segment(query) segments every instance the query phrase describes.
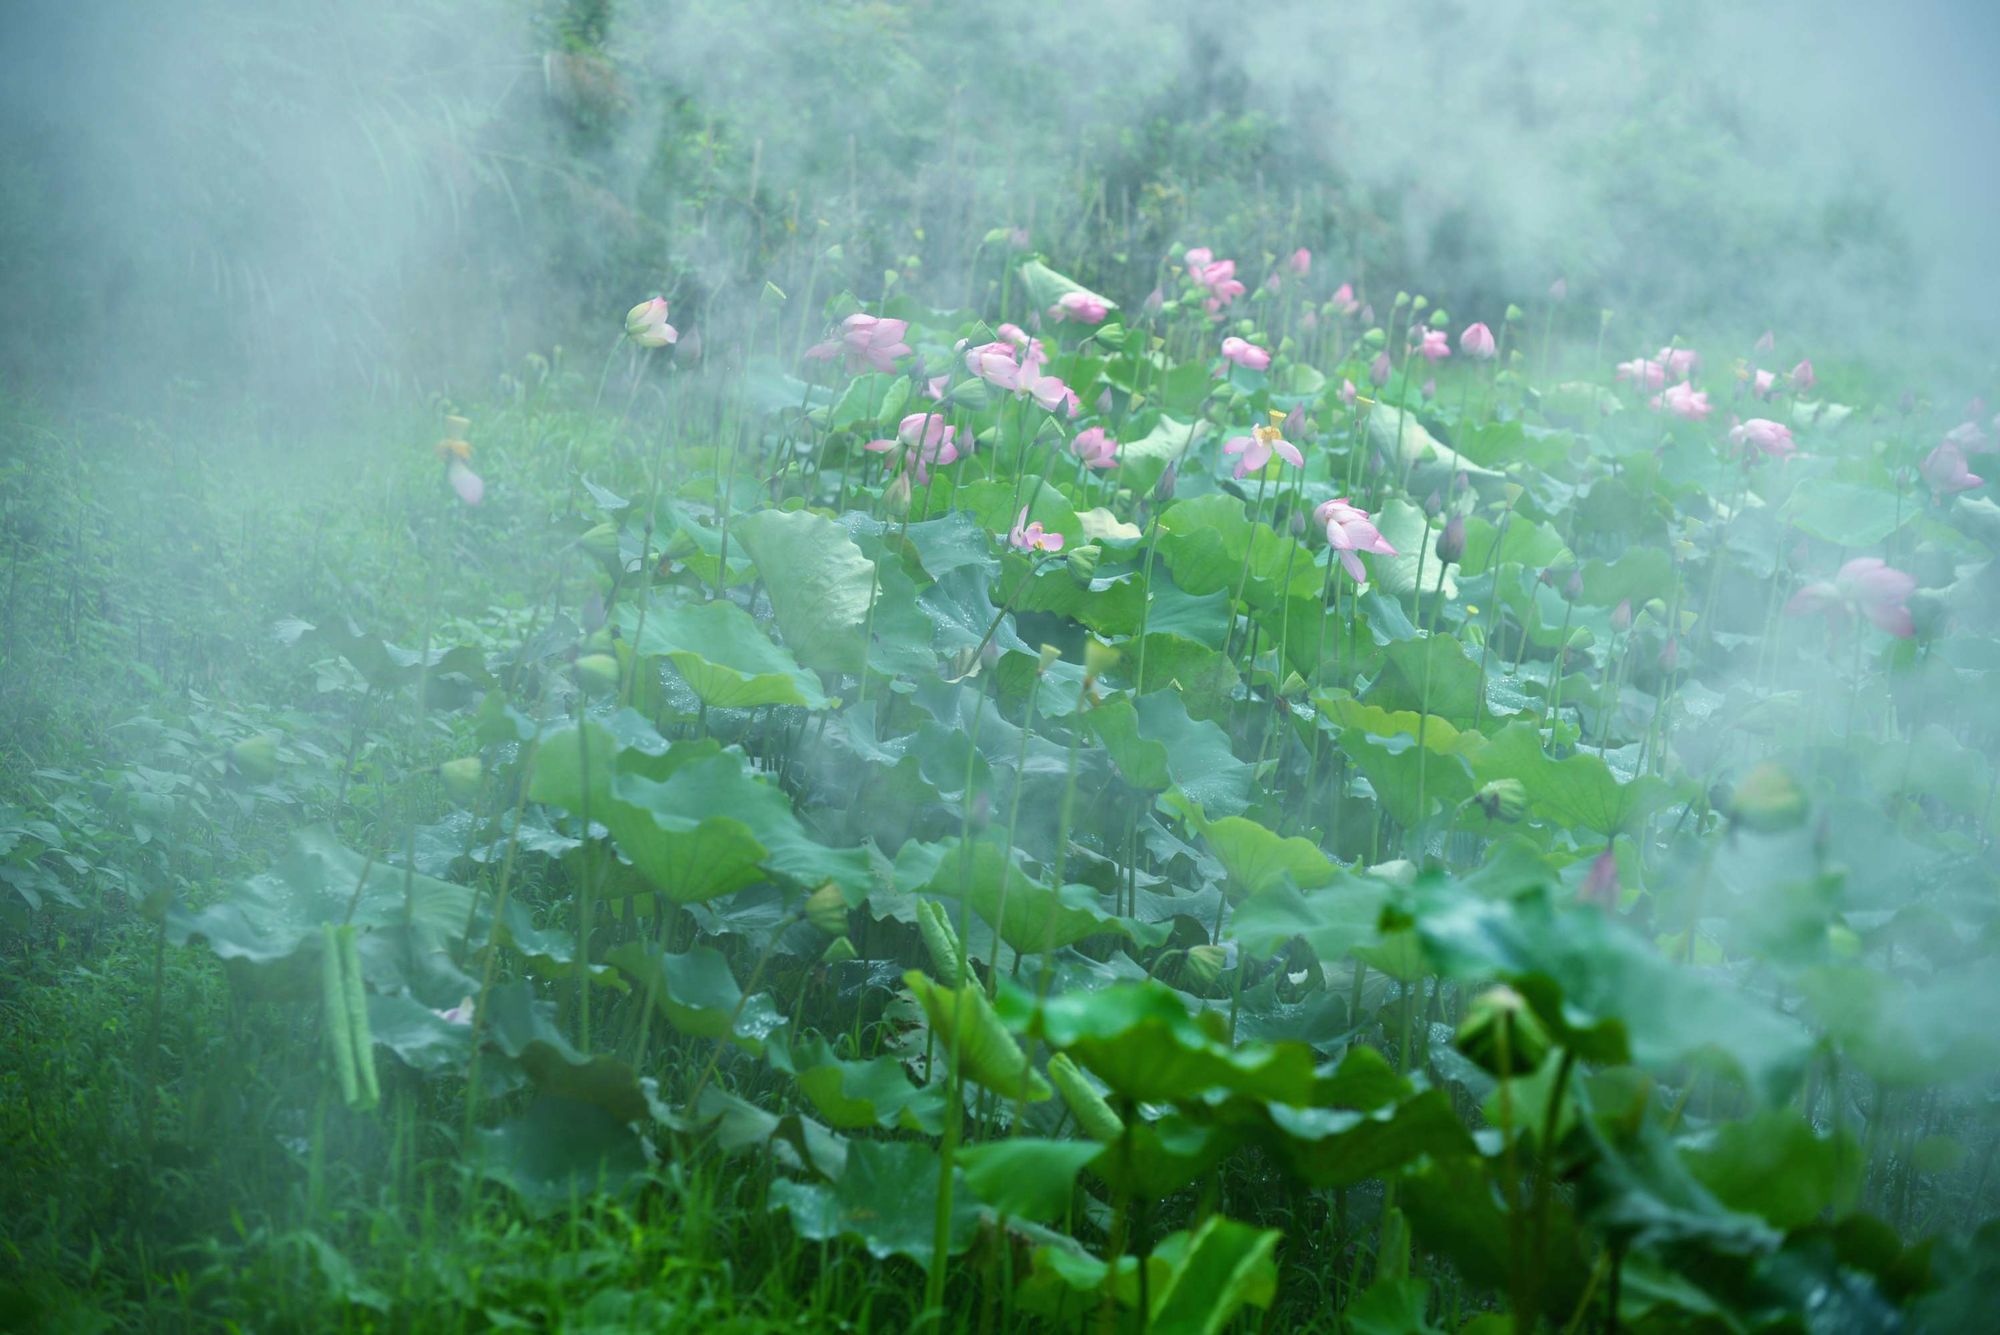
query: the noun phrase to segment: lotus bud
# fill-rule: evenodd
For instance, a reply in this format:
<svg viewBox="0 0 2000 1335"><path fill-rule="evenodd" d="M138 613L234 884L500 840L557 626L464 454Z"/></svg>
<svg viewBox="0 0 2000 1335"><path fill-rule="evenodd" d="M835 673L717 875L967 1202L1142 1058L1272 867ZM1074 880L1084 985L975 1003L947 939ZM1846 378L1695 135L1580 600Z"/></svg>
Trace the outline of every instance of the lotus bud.
<svg viewBox="0 0 2000 1335"><path fill-rule="evenodd" d="M1184 971L1191 980L1203 986L1213 984L1220 976L1227 964L1227 953L1222 946L1210 944L1203 944L1189 948L1184 959Z"/></svg>
<svg viewBox="0 0 2000 1335"><path fill-rule="evenodd" d="M1154 501L1163 503L1173 498L1177 484L1177 464L1170 463L1163 471L1153 491Z"/></svg>
<svg viewBox="0 0 2000 1335"><path fill-rule="evenodd" d="M1385 350L1377 354L1370 366L1369 377L1371 384L1378 388L1387 384L1391 374L1391 362L1388 354Z"/></svg>
<svg viewBox="0 0 2000 1335"><path fill-rule="evenodd" d="M839 886L831 881L816 889L808 898L804 907L804 916L814 927L829 936L842 936L847 932L849 906Z"/></svg>
<svg viewBox="0 0 2000 1335"><path fill-rule="evenodd" d="M1527 1074L1539 1068L1551 1047L1548 1033L1523 996L1512 988L1502 985L1490 988L1474 999L1456 1036L1456 1047L1477 1065L1503 1079Z"/></svg>
<svg viewBox="0 0 2000 1335"><path fill-rule="evenodd" d="M1466 543L1466 525L1463 515L1454 515L1446 523L1435 544L1435 553L1441 563L1448 565L1462 561Z"/></svg>
<svg viewBox="0 0 2000 1335"><path fill-rule="evenodd" d="M1057 1054L1050 1059L1047 1067L1049 1080L1083 1131L1095 1140L1109 1144L1122 1138L1125 1130L1123 1121L1089 1082L1068 1054Z"/></svg>
<svg viewBox="0 0 2000 1335"><path fill-rule="evenodd" d="M1620 601L1614 609L1611 615L1610 622L1612 629L1616 632L1622 633L1629 630L1633 619L1633 612L1630 597Z"/></svg>
<svg viewBox="0 0 2000 1335"><path fill-rule="evenodd" d="M834 965L849 962L859 958L859 954L851 939L843 934L831 941L820 957L820 962L825 965Z"/></svg>
<svg viewBox="0 0 2000 1335"><path fill-rule="evenodd" d="M1110 389L1107 385L1100 393L1096 401L1096 412L1101 416L1108 415L1113 411L1114 400Z"/></svg>
<svg viewBox="0 0 2000 1335"><path fill-rule="evenodd" d="M1667 673L1673 673L1678 667L1678 636L1670 636L1667 640L1658 657L1658 665L1661 671Z"/></svg>
<svg viewBox="0 0 2000 1335"><path fill-rule="evenodd" d="M1102 556L1102 547L1096 544L1084 544L1066 553L1066 561L1070 574L1079 584L1087 586L1092 582Z"/></svg>
<svg viewBox="0 0 2000 1335"><path fill-rule="evenodd" d="M585 691L594 694L609 693L617 688L620 672L617 658L609 654L597 653L584 655L576 659L574 667L578 681Z"/></svg>
<svg viewBox="0 0 2000 1335"><path fill-rule="evenodd" d="M1435 376L1427 377L1420 387L1420 395L1424 401L1434 400L1437 392Z"/></svg>
<svg viewBox="0 0 2000 1335"><path fill-rule="evenodd" d="M1488 782L1474 794L1474 800L1490 819L1512 822L1520 820L1526 811L1528 795L1525 785L1519 779L1506 778Z"/></svg>
<svg viewBox="0 0 2000 1335"><path fill-rule="evenodd" d="M602 522L587 531L578 539L578 545L587 555L616 570L621 562L618 526L609 522Z"/></svg>
<svg viewBox="0 0 2000 1335"><path fill-rule="evenodd" d="M275 776L278 762L275 739L269 734L257 734L234 742L229 751L230 763L238 773L255 782L266 782Z"/></svg>
<svg viewBox="0 0 2000 1335"><path fill-rule="evenodd" d="M913 486L910 472L906 470L899 473L884 491L884 501L889 511L893 514L899 516L906 514L912 502Z"/></svg>
<svg viewBox="0 0 2000 1335"><path fill-rule="evenodd" d="M478 798L483 769L479 756L467 756L444 762L439 766L439 775L448 798L461 805L471 805Z"/></svg>
<svg viewBox="0 0 2000 1335"><path fill-rule="evenodd" d="M1574 603L1582 595L1584 588L1580 567L1572 570L1562 589L1562 595L1566 601Z"/></svg>
<svg viewBox="0 0 2000 1335"><path fill-rule="evenodd" d="M1726 802L1725 809L1734 824L1762 833L1775 833L1796 828L1803 823L1808 809L1807 797L1791 773L1777 763L1767 762L1755 767L1738 783Z"/></svg>
<svg viewBox="0 0 2000 1335"><path fill-rule="evenodd" d="M1426 518L1435 519L1442 510L1443 502L1442 494L1434 488L1427 496L1423 505Z"/></svg>

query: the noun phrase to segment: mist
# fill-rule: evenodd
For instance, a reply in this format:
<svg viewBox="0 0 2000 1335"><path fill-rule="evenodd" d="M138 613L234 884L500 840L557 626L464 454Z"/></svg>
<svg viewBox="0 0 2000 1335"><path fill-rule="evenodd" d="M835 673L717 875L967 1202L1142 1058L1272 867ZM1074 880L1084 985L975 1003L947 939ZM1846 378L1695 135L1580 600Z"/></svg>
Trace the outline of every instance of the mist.
<svg viewBox="0 0 2000 1335"><path fill-rule="evenodd" d="M1999 17L1986 5L1935 0L1905 6L1457 4L1267 6L1246 17L1194 4L1108 3L1026 16L984 6L606 5L13 5L0 18L0 295L13 315L0 341L8 381L136 407L153 394L383 396L476 384L525 355L580 339L594 348L628 299L667 289L713 319L769 277L795 287L816 254L843 247L824 272L870 297L894 268L919 300L962 302L975 245L990 227L1035 225L1035 244L1058 261L1094 205L1140 250L1111 281L1143 283L1169 246L1228 240L1245 230L1236 182L1262 187L1264 212L1293 221L1296 240L1382 293L1404 287L1488 318L1566 278L1580 337L1610 308L1614 349L1712 329L1746 340L1767 327L1816 352L1871 355L1919 376L1948 355L1985 370L2000 296L1984 233L2000 199ZM1233 113L1263 119L1238 160L1176 160L1174 128ZM729 211L754 218L755 232L716 226Z"/></svg>

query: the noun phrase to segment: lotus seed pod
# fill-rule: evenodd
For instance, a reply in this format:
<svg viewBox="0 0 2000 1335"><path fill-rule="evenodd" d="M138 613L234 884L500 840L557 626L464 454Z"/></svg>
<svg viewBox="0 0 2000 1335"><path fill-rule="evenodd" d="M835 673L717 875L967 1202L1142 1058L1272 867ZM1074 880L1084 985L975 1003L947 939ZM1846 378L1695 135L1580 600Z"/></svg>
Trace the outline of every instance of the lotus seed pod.
<svg viewBox="0 0 2000 1335"><path fill-rule="evenodd" d="M1096 544L1084 544L1068 552L1065 558L1070 575L1080 584L1087 586L1092 582L1102 556L1102 547Z"/></svg>
<svg viewBox="0 0 2000 1335"><path fill-rule="evenodd" d="M257 734L238 741L230 748L229 759L236 771L254 782L266 782L276 775L278 761L275 739L269 734Z"/></svg>
<svg viewBox="0 0 2000 1335"><path fill-rule="evenodd" d="M482 773L482 762L478 756L468 756L444 762L439 766L439 774L447 795L452 801L461 805L471 805L478 797Z"/></svg>
<svg viewBox="0 0 2000 1335"><path fill-rule="evenodd" d="M1120 659L1120 654L1117 649L1094 638L1086 639L1084 653L1086 676L1094 680L1113 670Z"/></svg>
<svg viewBox="0 0 2000 1335"><path fill-rule="evenodd" d="M1037 671L1038 675L1045 675L1053 665L1062 660L1062 652L1058 647L1043 643L1039 652Z"/></svg>
<svg viewBox="0 0 2000 1335"><path fill-rule="evenodd" d="M594 653L579 657L574 665L578 681L585 691L595 694L608 693L616 689L619 681L619 662L612 654Z"/></svg>
<svg viewBox="0 0 2000 1335"><path fill-rule="evenodd" d="M1748 830L1769 833L1795 829L1804 822L1809 804L1805 793L1790 772L1776 763L1766 762L1753 768L1730 794L1725 808L1732 821Z"/></svg>
<svg viewBox="0 0 2000 1335"><path fill-rule="evenodd" d="M1493 1075L1503 1078L1525 1075L1539 1068L1552 1045L1546 1030L1521 994L1504 985L1487 989L1473 1001L1455 1039L1456 1045L1468 1058Z"/></svg>
<svg viewBox="0 0 2000 1335"><path fill-rule="evenodd" d="M1094 1139L1108 1143L1121 1139L1125 1129L1123 1121L1091 1084L1068 1054L1056 1054L1048 1063L1049 1079L1082 1130Z"/></svg>
<svg viewBox="0 0 2000 1335"><path fill-rule="evenodd" d="M610 522L602 522L591 528L579 537L578 544L583 551L594 559L613 568L614 572L622 564L618 528Z"/></svg>
<svg viewBox="0 0 2000 1335"><path fill-rule="evenodd" d="M1484 785L1475 795L1475 801L1490 818L1510 822L1518 821L1525 813L1528 800L1527 788L1519 779L1503 778Z"/></svg>
<svg viewBox="0 0 2000 1335"><path fill-rule="evenodd" d="M831 881L820 887L807 899L804 912L807 920L817 929L830 936L842 936L847 932L849 907L840 887Z"/></svg>
<svg viewBox="0 0 2000 1335"><path fill-rule="evenodd" d="M1227 952L1221 945L1203 944L1188 948L1184 962L1185 970L1190 979L1202 985L1211 985L1219 978L1227 963Z"/></svg>

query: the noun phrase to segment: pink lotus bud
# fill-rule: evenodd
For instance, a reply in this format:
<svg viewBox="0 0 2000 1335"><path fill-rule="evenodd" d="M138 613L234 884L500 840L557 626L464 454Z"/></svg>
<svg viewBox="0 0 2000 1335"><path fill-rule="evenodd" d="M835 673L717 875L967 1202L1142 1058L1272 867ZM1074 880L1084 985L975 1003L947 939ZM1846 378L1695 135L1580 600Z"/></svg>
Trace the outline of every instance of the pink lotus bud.
<svg viewBox="0 0 2000 1335"><path fill-rule="evenodd" d="M1434 377L1428 377L1420 387L1420 393L1423 400L1430 401L1436 397L1436 382Z"/></svg>
<svg viewBox="0 0 2000 1335"><path fill-rule="evenodd" d="M1332 301L1343 317L1353 317L1360 309L1360 304L1356 297L1351 283L1342 283L1333 295Z"/></svg>
<svg viewBox="0 0 2000 1335"><path fill-rule="evenodd" d="M1459 346L1462 353L1476 360L1487 360L1495 356L1497 345L1494 335L1484 323L1473 323L1460 334Z"/></svg>
<svg viewBox="0 0 2000 1335"><path fill-rule="evenodd" d="M1281 433L1288 439L1303 438L1305 430L1305 415L1303 402L1294 405L1286 414L1281 425Z"/></svg>
<svg viewBox="0 0 2000 1335"><path fill-rule="evenodd" d="M1671 673L1677 669L1678 661L1678 636L1673 636L1668 638L1658 657L1658 665L1661 671Z"/></svg>
<svg viewBox="0 0 2000 1335"><path fill-rule="evenodd" d="M651 348L671 345L677 341L678 335L674 327L667 323L668 305L664 298L656 297L632 307L628 313L626 324L627 336L640 346Z"/></svg>
<svg viewBox="0 0 2000 1335"><path fill-rule="evenodd" d="M1579 892L1579 900L1609 911L1617 907L1621 893L1616 859L1611 847L1607 846L1593 861Z"/></svg>
<svg viewBox="0 0 2000 1335"><path fill-rule="evenodd" d="M1803 393L1811 389L1816 383L1816 377L1810 359L1802 360L1791 370L1791 382L1794 393Z"/></svg>
<svg viewBox="0 0 2000 1335"><path fill-rule="evenodd" d="M1651 400L1649 405L1657 412L1663 408L1684 419L1694 421L1704 420L1713 409L1706 391L1696 391L1689 382L1684 381L1669 388Z"/></svg>
<svg viewBox="0 0 2000 1335"><path fill-rule="evenodd" d="M1414 350L1433 365L1451 355L1448 336L1442 329L1424 328Z"/></svg>
<svg viewBox="0 0 2000 1335"><path fill-rule="evenodd" d="M1310 272L1312 259L1310 251L1306 248L1300 246L1289 258L1287 263L1292 273L1303 277Z"/></svg>
<svg viewBox="0 0 2000 1335"><path fill-rule="evenodd" d="M1108 315L1108 307L1104 301L1092 294L1084 292L1071 292L1063 295L1051 309L1050 317L1058 321L1066 319L1087 324L1101 323Z"/></svg>
<svg viewBox="0 0 2000 1335"><path fill-rule="evenodd" d="M1549 296L1552 301L1559 303L1566 301L1568 291L1566 279L1560 277L1552 282L1548 291Z"/></svg>
<svg viewBox="0 0 2000 1335"><path fill-rule="evenodd" d="M1339 392L1340 401L1351 407L1355 404L1358 398L1358 391L1351 379L1343 378L1342 386Z"/></svg>
<svg viewBox="0 0 2000 1335"><path fill-rule="evenodd" d="M1110 388L1106 386L1100 393L1095 405L1096 412L1100 415L1108 415L1113 411L1114 401Z"/></svg>
<svg viewBox="0 0 2000 1335"><path fill-rule="evenodd" d="M1385 386L1391 375L1391 363L1388 354L1385 350L1377 354L1371 365L1369 375L1371 383L1378 388Z"/></svg>
<svg viewBox="0 0 2000 1335"><path fill-rule="evenodd" d="M1443 564L1452 564L1462 560L1466 542L1466 525L1463 515L1454 515L1446 524L1436 543L1435 554Z"/></svg>
<svg viewBox="0 0 2000 1335"><path fill-rule="evenodd" d="M1620 601L1613 610L1610 620L1611 627L1616 632L1622 633L1629 630L1634 616L1630 597Z"/></svg>
<svg viewBox="0 0 2000 1335"><path fill-rule="evenodd" d="M1965 455L1958 444L1948 439L1939 444L1923 461L1919 467L1919 472L1937 497L1978 487L1984 479L1969 472Z"/></svg>
<svg viewBox="0 0 2000 1335"><path fill-rule="evenodd" d="M1272 361L1268 351L1239 337L1231 336L1224 339L1221 348L1221 354L1226 360L1250 370L1266 370Z"/></svg>

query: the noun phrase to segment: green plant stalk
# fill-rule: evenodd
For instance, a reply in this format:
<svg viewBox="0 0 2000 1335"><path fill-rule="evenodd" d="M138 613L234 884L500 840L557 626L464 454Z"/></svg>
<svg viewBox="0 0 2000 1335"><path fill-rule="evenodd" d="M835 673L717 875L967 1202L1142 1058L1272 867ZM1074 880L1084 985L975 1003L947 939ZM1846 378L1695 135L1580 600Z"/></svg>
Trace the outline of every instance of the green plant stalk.
<svg viewBox="0 0 2000 1335"><path fill-rule="evenodd" d="M492 919L494 930L489 932L482 969L480 989L476 1000L469 1038L472 1055L469 1068L463 1141L469 1148L474 1141L478 1100L481 1049L480 1040L485 1023L489 998L498 955L497 928L503 920L512 890L512 875L518 849L521 822L535 762L541 742L540 725L524 760L512 827L509 832Z"/></svg>
<svg viewBox="0 0 2000 1335"><path fill-rule="evenodd" d="M1007 841L1002 862L1000 886L996 898L992 957L988 972L986 990L989 1000L996 994L1006 906L1015 853L1015 840L1022 793L1025 786L1025 768L1035 709L1035 700L1041 678L1039 674L1028 695L1021 732L1021 740L1007 826ZM961 892L969 902L968 887L961 884ZM1019 972L1020 956L1017 950L1014 971Z"/></svg>
<svg viewBox="0 0 2000 1335"><path fill-rule="evenodd" d="M367 1011L365 985L358 954L355 929L349 925L337 929L345 1005L348 1013L347 1030L353 1045L355 1070L359 1078L361 1109L375 1108L381 1100Z"/></svg>
<svg viewBox="0 0 2000 1335"><path fill-rule="evenodd" d="M1435 631L1435 623L1442 597L1442 587L1450 566L1440 560L1432 611L1425 633L1425 669L1420 698L1420 710L1417 740L1418 778L1417 791L1417 827L1410 832L1417 851L1421 855L1422 826L1428 823L1429 813L1426 798L1426 784L1428 747L1426 739L1432 670L1435 655L1431 650L1431 637ZM1484 693L1483 676L1480 683L1480 695Z"/></svg>
<svg viewBox="0 0 2000 1335"><path fill-rule="evenodd" d="M1536 1177L1533 1194L1533 1262L1527 1290L1528 1304L1525 1311L1516 1313L1516 1331L1533 1331L1538 1323L1540 1302L1546 1283L1549 1218L1555 1173L1555 1142L1561 1111L1575 1060L1574 1049L1564 1048L1547 1107L1541 1151L1542 1163Z"/></svg>
<svg viewBox="0 0 2000 1335"><path fill-rule="evenodd" d="M322 926L321 974L322 1008L328 1044L343 1102L351 1109L361 1102L361 1088L355 1064L352 1023L343 977L342 952L338 935L343 929L328 923Z"/></svg>

